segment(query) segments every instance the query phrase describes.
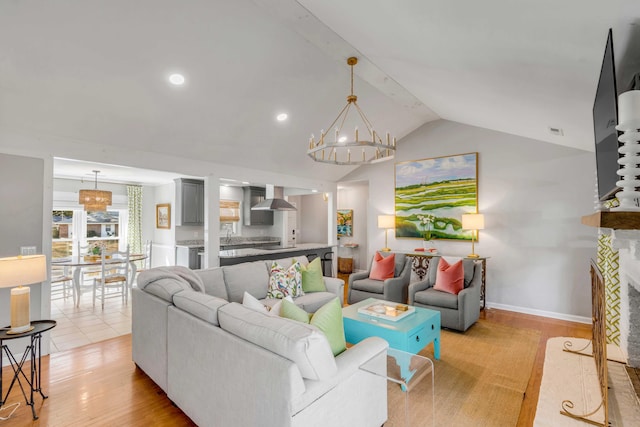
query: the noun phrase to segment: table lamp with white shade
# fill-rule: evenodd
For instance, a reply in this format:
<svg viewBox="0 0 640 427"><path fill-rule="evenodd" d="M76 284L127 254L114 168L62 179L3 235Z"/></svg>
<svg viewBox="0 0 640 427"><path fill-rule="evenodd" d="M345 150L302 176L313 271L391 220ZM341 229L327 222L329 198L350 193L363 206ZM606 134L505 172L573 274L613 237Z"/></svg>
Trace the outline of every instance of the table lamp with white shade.
<svg viewBox="0 0 640 427"><path fill-rule="evenodd" d="M31 255L27 256L18 256L14 257L0 258L0 288L11 287L11 299L10 303L11 311L11 329L6 333L13 334L18 334L27 332L33 329L30 320L30 289L27 285L42 282L47 279L46 258L44 255Z"/></svg>
<svg viewBox="0 0 640 427"><path fill-rule="evenodd" d="M474 244L477 239L477 235L478 231L484 229L484 214L473 213L471 214L462 214L462 228L466 230L472 230L472 253L467 257L472 258L479 258L479 255L475 253Z"/></svg>
<svg viewBox="0 0 640 427"><path fill-rule="evenodd" d="M389 229L395 228L395 215L378 215L378 228L385 229L385 247L381 250L387 252L391 250L388 246L387 235Z"/></svg>

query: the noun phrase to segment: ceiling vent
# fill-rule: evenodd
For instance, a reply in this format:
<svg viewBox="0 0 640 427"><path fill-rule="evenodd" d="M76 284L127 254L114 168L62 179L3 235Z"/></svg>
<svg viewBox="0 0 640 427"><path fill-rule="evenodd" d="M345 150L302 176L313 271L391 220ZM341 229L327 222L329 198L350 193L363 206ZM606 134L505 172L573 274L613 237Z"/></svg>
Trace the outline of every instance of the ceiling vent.
<svg viewBox="0 0 640 427"><path fill-rule="evenodd" d="M548 127L549 133L556 136L562 136L564 135L563 130L562 128L554 127Z"/></svg>

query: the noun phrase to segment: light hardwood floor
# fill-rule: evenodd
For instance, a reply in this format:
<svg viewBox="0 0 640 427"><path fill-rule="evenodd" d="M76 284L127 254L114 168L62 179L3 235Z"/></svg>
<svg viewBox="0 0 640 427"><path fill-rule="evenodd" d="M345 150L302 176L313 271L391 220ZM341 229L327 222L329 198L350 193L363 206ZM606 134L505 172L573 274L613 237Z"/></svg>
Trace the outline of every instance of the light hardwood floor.
<svg viewBox="0 0 640 427"><path fill-rule="evenodd" d="M40 419L33 423L30 408L25 405L19 387L15 387L8 399L7 403L22 402L16 413L7 421L0 421L1 427L30 425L41 426L189 426L193 424L141 370L137 369L131 360L131 334L69 350L59 352L43 358L42 381L43 391L50 397L43 401L37 394L35 406ZM591 337L591 326L587 325L491 309L480 313L487 324L494 323L505 324L514 327L538 330L542 333L536 357L517 426L531 426L535 413L547 339L556 336L569 336L587 338ZM3 373L5 391L10 377L10 368L4 367ZM7 416L4 410L0 417Z"/></svg>

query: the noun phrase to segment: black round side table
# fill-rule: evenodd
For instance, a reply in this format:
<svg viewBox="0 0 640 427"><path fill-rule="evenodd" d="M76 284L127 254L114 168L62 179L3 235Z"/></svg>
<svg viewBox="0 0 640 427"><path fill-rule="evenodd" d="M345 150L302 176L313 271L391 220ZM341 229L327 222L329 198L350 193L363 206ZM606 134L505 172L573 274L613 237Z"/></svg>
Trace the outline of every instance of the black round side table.
<svg viewBox="0 0 640 427"><path fill-rule="evenodd" d="M39 320L30 322L34 329L20 334L9 334L7 330L0 330L0 368L2 365L4 353L9 359L14 374L6 394L3 395L3 384L1 370L0 373L0 408L4 405L14 384L18 382L26 402L31 408L34 420L38 419L34 406L34 392L38 392L44 400L48 397L42 392L41 385L41 341L42 333L47 331L55 327L57 322L53 320ZM30 342L27 346L20 360L15 357L4 341L23 338L30 338ZM30 374L29 376L24 372L23 367L28 358L30 361ZM30 397L28 397L22 382L23 380L29 385L30 391Z"/></svg>

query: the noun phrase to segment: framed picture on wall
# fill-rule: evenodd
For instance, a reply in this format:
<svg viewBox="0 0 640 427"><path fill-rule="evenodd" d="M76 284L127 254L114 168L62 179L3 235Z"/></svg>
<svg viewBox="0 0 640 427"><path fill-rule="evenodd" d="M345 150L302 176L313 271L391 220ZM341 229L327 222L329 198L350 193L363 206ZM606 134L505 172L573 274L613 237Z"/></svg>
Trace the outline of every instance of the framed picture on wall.
<svg viewBox="0 0 640 427"><path fill-rule="evenodd" d="M171 205L168 203L164 204L156 204L156 228L165 229L171 229Z"/></svg>
<svg viewBox="0 0 640 427"><path fill-rule="evenodd" d="M353 237L353 212L352 208L347 210L337 210L337 237Z"/></svg>
<svg viewBox="0 0 640 427"><path fill-rule="evenodd" d="M426 232L435 239L471 241L473 231L462 229L462 214L477 212L478 202L478 152L410 161L395 164L395 194L396 238L423 238Z"/></svg>

